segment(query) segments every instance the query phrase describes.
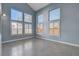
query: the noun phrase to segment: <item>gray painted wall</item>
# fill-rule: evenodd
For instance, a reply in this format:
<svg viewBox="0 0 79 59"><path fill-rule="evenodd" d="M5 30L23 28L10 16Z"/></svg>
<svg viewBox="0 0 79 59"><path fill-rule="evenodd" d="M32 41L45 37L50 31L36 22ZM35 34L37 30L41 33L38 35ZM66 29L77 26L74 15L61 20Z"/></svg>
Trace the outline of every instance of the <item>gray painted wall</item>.
<svg viewBox="0 0 79 59"><path fill-rule="evenodd" d="M79 23L79 4L65 4L67 3L63 4L59 4L53 3L55 4L51 4L44 8L38 11L36 15L38 15L43 14L44 16L44 32L43 33L39 33L39 34L42 38L46 38L50 40L56 40L60 41L67 42L75 44L79 44L79 25L78 27ZM56 9L54 8L60 8L61 12L60 10L61 14L60 25L60 37L54 37L49 35L48 32L48 11L52 9ZM37 20L37 17L36 18ZM37 22L37 21L36 20L36 22Z"/></svg>
<svg viewBox="0 0 79 59"><path fill-rule="evenodd" d="M3 42L16 39L27 37L34 36L35 32L35 13L27 4L21 3L14 3L16 4L12 3L3 3L2 6L2 12L6 14L8 16L3 17L5 16L2 16L2 27L3 31L2 29L2 34L3 38L2 36L2 42ZM24 12L22 13L27 13L33 15L33 19L32 17L33 22L32 25L33 25L32 30L33 28L33 34L31 35L24 35L26 34L13 36L11 34L10 22L11 18L10 17L11 13L9 12L11 12L11 8L13 8L17 10ZM24 34L24 29L23 32Z"/></svg>

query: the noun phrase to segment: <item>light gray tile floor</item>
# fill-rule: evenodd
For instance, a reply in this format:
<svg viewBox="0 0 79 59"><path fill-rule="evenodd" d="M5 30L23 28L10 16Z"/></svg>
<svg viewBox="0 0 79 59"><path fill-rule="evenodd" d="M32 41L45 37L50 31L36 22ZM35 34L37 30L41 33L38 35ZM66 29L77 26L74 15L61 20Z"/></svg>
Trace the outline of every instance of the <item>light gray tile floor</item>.
<svg viewBox="0 0 79 59"><path fill-rule="evenodd" d="M75 47L63 44L59 43L46 40L40 39L25 39L27 40L22 40L14 42L6 43L2 45L2 56L79 56L79 47Z"/></svg>

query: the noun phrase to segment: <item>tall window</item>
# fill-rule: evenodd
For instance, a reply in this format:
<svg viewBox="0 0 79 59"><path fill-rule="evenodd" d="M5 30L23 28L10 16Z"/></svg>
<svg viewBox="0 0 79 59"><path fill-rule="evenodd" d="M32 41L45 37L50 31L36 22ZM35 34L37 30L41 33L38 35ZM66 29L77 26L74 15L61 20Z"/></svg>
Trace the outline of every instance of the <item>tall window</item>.
<svg viewBox="0 0 79 59"><path fill-rule="evenodd" d="M32 15L24 13L24 24L25 30L25 34L32 34Z"/></svg>
<svg viewBox="0 0 79 59"><path fill-rule="evenodd" d="M37 28L37 32L40 33L42 33L44 30L44 23L43 25L44 18L43 20L43 15L39 15L38 18Z"/></svg>
<svg viewBox="0 0 79 59"><path fill-rule="evenodd" d="M60 30L59 30L60 18L60 8L56 8L58 9L51 10L49 13L49 34L55 36L59 36Z"/></svg>
<svg viewBox="0 0 79 59"><path fill-rule="evenodd" d="M22 25L23 17L22 14L23 16L22 12L19 11L14 9L11 9L11 34L13 35L22 34Z"/></svg>

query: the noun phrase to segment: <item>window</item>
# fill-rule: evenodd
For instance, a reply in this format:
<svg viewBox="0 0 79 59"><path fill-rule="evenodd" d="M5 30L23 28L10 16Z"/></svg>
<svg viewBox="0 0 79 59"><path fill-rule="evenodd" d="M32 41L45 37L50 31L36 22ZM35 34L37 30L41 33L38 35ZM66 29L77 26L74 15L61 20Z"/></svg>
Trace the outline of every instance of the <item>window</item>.
<svg viewBox="0 0 79 59"><path fill-rule="evenodd" d="M22 34L22 24L20 23L17 24L18 30L18 34Z"/></svg>
<svg viewBox="0 0 79 59"><path fill-rule="evenodd" d="M43 32L43 24L38 24L37 27L37 32L39 33Z"/></svg>
<svg viewBox="0 0 79 59"><path fill-rule="evenodd" d="M44 18L43 20L43 15L39 15L38 18L37 28L37 32L40 33L44 31L44 26L43 28L44 25L43 24Z"/></svg>
<svg viewBox="0 0 79 59"><path fill-rule="evenodd" d="M55 36L59 36L60 31L59 33L60 26L59 28L60 20L60 8L56 9L55 9L49 12L49 16L50 14L49 19L49 34Z"/></svg>
<svg viewBox="0 0 79 59"><path fill-rule="evenodd" d="M22 21L23 18L21 17L23 16L22 12L19 11L14 9L11 9L11 20Z"/></svg>
<svg viewBox="0 0 79 59"><path fill-rule="evenodd" d="M12 29L11 33L12 35L16 35L17 33L17 22L12 22L11 25L11 31Z"/></svg>
<svg viewBox="0 0 79 59"><path fill-rule="evenodd" d="M22 24L20 23L15 22L11 22L11 31L12 29L11 34L13 35L22 34Z"/></svg>
<svg viewBox="0 0 79 59"><path fill-rule="evenodd" d="M49 18L50 22L52 20L56 20L60 19L60 8L56 9L55 9L49 12L49 16L50 14Z"/></svg>
<svg viewBox="0 0 79 59"><path fill-rule="evenodd" d="M32 32L32 24L25 24L25 34L31 34Z"/></svg>
<svg viewBox="0 0 79 59"><path fill-rule="evenodd" d="M11 22L10 20L11 24L11 34L13 35L22 34L22 24L23 20L21 19L23 19L23 15L22 12L19 11L11 8Z"/></svg>
<svg viewBox="0 0 79 59"><path fill-rule="evenodd" d="M32 22L32 15L31 15L24 13L24 22Z"/></svg>
<svg viewBox="0 0 79 59"><path fill-rule="evenodd" d="M27 34L32 34L32 15L25 13L24 13L21 12L15 9L11 8L11 22L10 20L11 24L11 34L14 35L19 35L23 34L23 29L24 31L24 33ZM24 14L24 17L23 16L23 14ZM23 18L24 18L24 21L23 19ZM24 24L25 25L23 25L23 24ZM23 27L24 26L24 29Z"/></svg>
<svg viewBox="0 0 79 59"><path fill-rule="evenodd" d="M30 35L32 32L32 24L29 24L29 29L28 30Z"/></svg>
<svg viewBox="0 0 79 59"><path fill-rule="evenodd" d="M25 34L32 34L32 15L24 13L24 21L25 27L24 25L25 29Z"/></svg>
<svg viewBox="0 0 79 59"><path fill-rule="evenodd" d="M28 24L25 24L25 34L28 34Z"/></svg>
<svg viewBox="0 0 79 59"><path fill-rule="evenodd" d="M38 23L43 23L43 15L39 15L38 18Z"/></svg>
<svg viewBox="0 0 79 59"><path fill-rule="evenodd" d="M49 34L54 36L58 36L59 34L59 20L58 22L50 23L49 26Z"/></svg>

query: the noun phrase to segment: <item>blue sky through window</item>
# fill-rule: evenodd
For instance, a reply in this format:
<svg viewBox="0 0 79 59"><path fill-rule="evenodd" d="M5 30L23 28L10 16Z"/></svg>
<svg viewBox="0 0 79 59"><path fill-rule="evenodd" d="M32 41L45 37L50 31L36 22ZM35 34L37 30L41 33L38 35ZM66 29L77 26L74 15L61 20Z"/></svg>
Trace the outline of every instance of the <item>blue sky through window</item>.
<svg viewBox="0 0 79 59"><path fill-rule="evenodd" d="M11 8L11 20L23 21L22 20L22 12L19 11Z"/></svg>
<svg viewBox="0 0 79 59"><path fill-rule="evenodd" d="M50 12L50 20L56 20L60 19L60 8L56 9L55 9L51 11Z"/></svg>
<svg viewBox="0 0 79 59"><path fill-rule="evenodd" d="M39 15L38 18L38 23L42 23L43 21L43 15Z"/></svg>

